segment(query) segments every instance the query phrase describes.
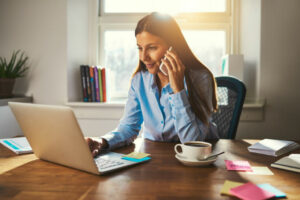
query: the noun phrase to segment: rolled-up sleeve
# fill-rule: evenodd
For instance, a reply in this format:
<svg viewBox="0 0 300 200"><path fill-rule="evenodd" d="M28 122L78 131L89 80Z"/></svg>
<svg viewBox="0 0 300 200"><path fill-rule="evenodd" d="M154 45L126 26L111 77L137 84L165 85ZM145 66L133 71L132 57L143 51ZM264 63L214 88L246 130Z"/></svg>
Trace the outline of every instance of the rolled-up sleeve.
<svg viewBox="0 0 300 200"><path fill-rule="evenodd" d="M195 115L188 100L188 97L185 90L183 90L175 94L171 94L169 99L172 109L172 116L174 120L175 129L177 133L181 143L183 143L189 141L195 141L204 140L208 131L207 129L208 129Z"/></svg>
<svg viewBox="0 0 300 200"><path fill-rule="evenodd" d="M188 99L188 95L185 89L175 94L170 94L169 100L171 105L172 111L172 116L174 120L175 129L181 142L202 140L208 139L219 138L217 131L216 125L211 121L212 105L212 91L213 89L211 77L207 74L203 73L194 73L193 77L194 93L196 96L195 102L201 107L203 108L204 114L209 119L209 124L205 125L195 114L192 108ZM208 103L211 111L207 111L203 106L201 102L199 96L204 93Z"/></svg>

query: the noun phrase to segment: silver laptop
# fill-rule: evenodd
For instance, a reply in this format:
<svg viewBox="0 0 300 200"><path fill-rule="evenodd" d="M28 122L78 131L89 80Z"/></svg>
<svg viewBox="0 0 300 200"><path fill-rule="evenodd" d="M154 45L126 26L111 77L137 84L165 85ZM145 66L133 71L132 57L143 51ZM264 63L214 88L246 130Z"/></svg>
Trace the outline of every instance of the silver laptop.
<svg viewBox="0 0 300 200"><path fill-rule="evenodd" d="M10 102L8 103L14 114L23 132L32 148L35 155L40 159L48 161L99 175L129 166L144 162L150 159L149 157L138 160L133 159L125 160L122 154L112 152L104 153L94 159L81 131L79 125L71 108L62 106L55 106L35 104L25 103L16 103Z"/></svg>

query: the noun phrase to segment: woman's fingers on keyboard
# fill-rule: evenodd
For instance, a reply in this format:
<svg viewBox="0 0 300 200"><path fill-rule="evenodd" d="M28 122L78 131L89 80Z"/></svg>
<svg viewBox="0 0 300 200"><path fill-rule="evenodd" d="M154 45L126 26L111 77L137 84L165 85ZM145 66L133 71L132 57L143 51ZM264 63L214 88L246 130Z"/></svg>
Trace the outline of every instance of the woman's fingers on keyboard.
<svg viewBox="0 0 300 200"><path fill-rule="evenodd" d="M96 149L92 151L93 157L96 157L98 155L99 151L100 150Z"/></svg>
<svg viewBox="0 0 300 200"><path fill-rule="evenodd" d="M93 140L91 138L87 138L85 139L91 151L93 151Z"/></svg>

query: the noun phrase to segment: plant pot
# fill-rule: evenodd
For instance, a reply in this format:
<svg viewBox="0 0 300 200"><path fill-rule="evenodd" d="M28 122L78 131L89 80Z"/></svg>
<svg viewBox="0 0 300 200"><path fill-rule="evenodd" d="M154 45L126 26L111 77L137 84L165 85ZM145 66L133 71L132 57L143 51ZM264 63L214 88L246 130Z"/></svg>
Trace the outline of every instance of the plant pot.
<svg viewBox="0 0 300 200"><path fill-rule="evenodd" d="M9 98L13 96L13 94L12 93L15 82L15 79L11 78L0 78L0 98Z"/></svg>

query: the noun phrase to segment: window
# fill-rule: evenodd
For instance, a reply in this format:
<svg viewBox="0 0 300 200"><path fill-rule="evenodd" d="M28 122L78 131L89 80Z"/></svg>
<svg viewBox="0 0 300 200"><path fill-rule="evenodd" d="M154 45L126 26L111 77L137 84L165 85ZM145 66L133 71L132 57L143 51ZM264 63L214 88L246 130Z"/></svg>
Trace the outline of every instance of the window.
<svg viewBox="0 0 300 200"><path fill-rule="evenodd" d="M99 33L99 61L100 65L105 66L108 72L108 100L117 100L126 99L131 76L138 63L138 52L134 32L137 21L150 12L156 11L168 13L174 16L182 30L186 40L194 53L204 64L210 68L214 75L221 75L221 58L224 54L232 52L232 27L231 0L137 0L100 0Z"/></svg>

